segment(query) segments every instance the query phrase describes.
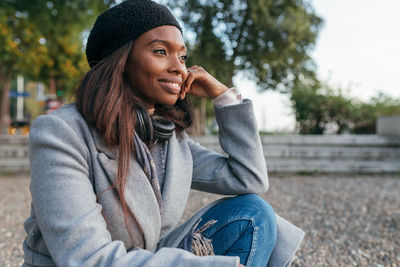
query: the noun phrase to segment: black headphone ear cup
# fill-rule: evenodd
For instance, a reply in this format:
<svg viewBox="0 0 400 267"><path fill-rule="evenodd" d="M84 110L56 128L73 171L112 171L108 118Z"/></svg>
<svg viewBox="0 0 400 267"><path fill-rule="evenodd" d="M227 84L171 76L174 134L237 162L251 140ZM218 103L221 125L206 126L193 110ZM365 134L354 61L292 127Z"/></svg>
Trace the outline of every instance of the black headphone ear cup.
<svg viewBox="0 0 400 267"><path fill-rule="evenodd" d="M155 115L154 115L152 116L151 116L154 132L154 138L163 141L169 140L172 136L175 129L175 124L171 121L168 120L163 117Z"/></svg>
<svg viewBox="0 0 400 267"><path fill-rule="evenodd" d="M143 141L147 141L151 142L153 138L153 125L150 117L146 111L138 107L137 112L137 116L136 131L139 136Z"/></svg>
<svg viewBox="0 0 400 267"><path fill-rule="evenodd" d="M172 136L175 129L175 124L171 121L168 120L163 117L158 115L154 115L150 116L144 109L138 108L137 113L137 121L135 129L141 140L150 143L155 139L160 141L164 141L169 140Z"/></svg>

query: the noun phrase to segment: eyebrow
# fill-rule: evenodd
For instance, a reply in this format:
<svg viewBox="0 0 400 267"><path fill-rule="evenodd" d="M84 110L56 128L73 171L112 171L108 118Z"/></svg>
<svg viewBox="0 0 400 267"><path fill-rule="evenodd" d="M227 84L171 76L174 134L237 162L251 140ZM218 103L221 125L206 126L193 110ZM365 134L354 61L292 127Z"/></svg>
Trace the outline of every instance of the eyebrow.
<svg viewBox="0 0 400 267"><path fill-rule="evenodd" d="M150 45L151 45L151 44L159 42L164 44L168 46L172 46L172 45L169 41L160 39L155 39L151 41L147 44ZM180 48L182 51L182 49L186 50L186 46L184 45L183 44Z"/></svg>

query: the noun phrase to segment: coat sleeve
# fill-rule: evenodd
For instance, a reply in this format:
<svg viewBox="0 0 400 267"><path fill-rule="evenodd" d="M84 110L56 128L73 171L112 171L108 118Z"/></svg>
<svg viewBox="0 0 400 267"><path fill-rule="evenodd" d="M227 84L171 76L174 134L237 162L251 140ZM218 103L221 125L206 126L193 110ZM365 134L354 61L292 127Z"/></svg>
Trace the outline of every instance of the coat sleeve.
<svg viewBox="0 0 400 267"><path fill-rule="evenodd" d="M228 156L221 155L211 150L205 148L189 139L189 145L191 149L193 160L193 171L192 188L203 191L220 194L228 194L262 193L268 190L268 179L265 159L263 153L262 146L258 131L252 103L249 99L245 99L243 103L234 105L224 106L215 106L215 112L216 118L219 128L219 142L223 150Z"/></svg>
<svg viewBox="0 0 400 267"><path fill-rule="evenodd" d="M225 266L233 267L238 266L239 258L223 256L209 257L198 257L181 249L171 248L163 248L155 253L141 249L127 252L123 242L117 240L113 241L106 227L106 223L101 213L101 207L96 201L96 196L89 178L89 152L84 140L77 130L64 120L56 116L49 115L39 117L32 125L30 137L31 187L32 201L35 218L51 257L57 266L176 266Z"/></svg>

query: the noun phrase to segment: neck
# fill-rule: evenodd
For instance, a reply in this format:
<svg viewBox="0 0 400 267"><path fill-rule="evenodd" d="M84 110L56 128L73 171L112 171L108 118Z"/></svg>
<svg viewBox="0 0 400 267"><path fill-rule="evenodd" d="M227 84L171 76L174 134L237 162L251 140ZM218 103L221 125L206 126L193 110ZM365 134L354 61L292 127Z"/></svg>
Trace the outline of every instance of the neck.
<svg viewBox="0 0 400 267"><path fill-rule="evenodd" d="M155 110L154 106L150 106L152 107L148 107L147 111L149 115L153 115L154 114L154 110Z"/></svg>

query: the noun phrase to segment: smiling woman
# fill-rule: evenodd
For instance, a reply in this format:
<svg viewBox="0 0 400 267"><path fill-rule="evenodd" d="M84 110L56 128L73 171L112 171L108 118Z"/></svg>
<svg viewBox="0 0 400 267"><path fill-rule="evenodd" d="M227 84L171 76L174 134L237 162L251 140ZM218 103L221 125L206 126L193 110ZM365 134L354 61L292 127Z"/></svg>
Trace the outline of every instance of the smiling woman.
<svg viewBox="0 0 400 267"><path fill-rule="evenodd" d="M235 96L236 89L229 89L200 66L185 67L186 51L180 26L167 8L149 0L128 0L110 9L98 17L89 36L86 51L88 61L91 68L79 84L75 102L35 120L30 133L30 148L32 211L24 225L27 235L23 245L25 256L24 266L239 266L288 266L303 237L302 231L275 214L271 206L257 195L268 190L267 170L251 101ZM227 156L220 155L193 142L186 132L193 122L192 107L185 94L213 98L221 145ZM219 200L205 207L178 227L191 188L219 194L239 196Z"/></svg>
<svg viewBox="0 0 400 267"><path fill-rule="evenodd" d="M181 86L186 79L188 74L185 64L186 57L186 50L180 30L173 26L161 26L148 31L139 37L134 43L127 65L127 75L129 82L132 87L145 101L153 110L155 103L171 105L175 104L179 97L181 92Z"/></svg>
<svg viewBox="0 0 400 267"><path fill-rule="evenodd" d="M134 91L149 105L148 110L153 111L155 103L171 105L175 104L179 97L184 100L186 92L199 96L214 98L228 90L226 86L219 82L203 70L195 72L200 67L196 66L187 69L185 63L187 58L186 49L182 35L179 29L173 26L160 26L144 33L134 42L132 50L127 63L127 74L128 80ZM186 81L185 85L182 81Z"/></svg>

